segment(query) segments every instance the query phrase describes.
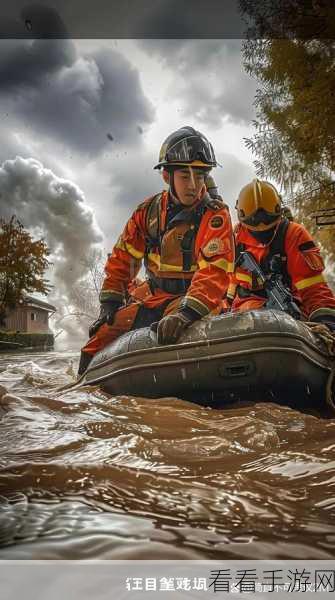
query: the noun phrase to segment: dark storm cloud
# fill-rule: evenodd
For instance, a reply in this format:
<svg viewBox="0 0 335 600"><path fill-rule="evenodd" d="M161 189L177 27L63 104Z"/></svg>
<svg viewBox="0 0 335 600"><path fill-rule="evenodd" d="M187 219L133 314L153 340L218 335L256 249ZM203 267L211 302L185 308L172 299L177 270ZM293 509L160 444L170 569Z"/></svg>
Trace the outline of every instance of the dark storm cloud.
<svg viewBox="0 0 335 600"><path fill-rule="evenodd" d="M39 40L28 41L26 40L0 40L0 70L1 94L8 92L24 92L25 88L30 87L40 86L46 78L51 77L60 69L64 67L70 67L74 62L76 58L76 53L75 48L72 42L68 40L55 40L51 41Z"/></svg>
<svg viewBox="0 0 335 600"><path fill-rule="evenodd" d="M138 9L138 18L130 23L130 30L133 29L134 38L187 38L191 39L198 38L243 38L245 28L239 10L239 4L234 0L212 0L208 2L201 0L194 0L190 2L186 0L143 0L139 5L136 1ZM137 35L141 30L144 35Z"/></svg>
<svg viewBox="0 0 335 600"><path fill-rule="evenodd" d="M208 2L201 0L130 0L123 2L117 0L100 0L96 2L89 0L52 0L52 6L48 6L51 2L44 0L32 5L23 0L4 3L0 25L0 34L7 38L19 38L30 35L34 37L56 37L63 38L69 36L74 38L91 39L170 38L188 37L193 38L243 38L244 25L239 12L239 3L235 0L212 0Z"/></svg>
<svg viewBox="0 0 335 600"><path fill-rule="evenodd" d="M154 109L144 95L137 70L117 51L105 48L91 55L82 56L76 55L72 42L65 40L41 40L17 42L3 40L0 44L0 100L4 110L8 110L18 121L25 122L33 131L34 136L46 136L78 151L93 155L102 151L111 142L107 135L112 136L115 145L140 144L142 138L138 134L138 126L145 127L153 121Z"/></svg>
<svg viewBox="0 0 335 600"><path fill-rule="evenodd" d="M106 182L105 190L101 190L103 194L99 196L99 201L95 206L95 214L98 222L105 235L109 246L115 242L131 214L144 199L159 192L163 189L163 181L159 172L152 169L159 154L142 148L140 154L135 150L128 151L124 158L114 163L108 158L100 165L102 174Z"/></svg>
<svg viewBox="0 0 335 600"><path fill-rule="evenodd" d="M177 98L183 108L183 114L189 115L213 126L221 126L223 121L228 119L237 124L249 124L254 117L253 102L257 84L243 70L241 51L241 45L239 40L144 40L137 43L149 54L156 57L165 66L173 71L175 78L168 94Z"/></svg>
<svg viewBox="0 0 335 600"><path fill-rule="evenodd" d="M36 233L39 237L43 236L51 252L53 282L58 295L63 294L69 298L72 287L80 278L83 274L83 266L80 259L89 254L92 248L102 241L102 236L95 222L92 212L85 203L82 191L70 181L57 177L51 170L47 169L37 160L17 157L13 160L6 160L0 167L0 212L3 217L8 218L15 214L26 228Z"/></svg>

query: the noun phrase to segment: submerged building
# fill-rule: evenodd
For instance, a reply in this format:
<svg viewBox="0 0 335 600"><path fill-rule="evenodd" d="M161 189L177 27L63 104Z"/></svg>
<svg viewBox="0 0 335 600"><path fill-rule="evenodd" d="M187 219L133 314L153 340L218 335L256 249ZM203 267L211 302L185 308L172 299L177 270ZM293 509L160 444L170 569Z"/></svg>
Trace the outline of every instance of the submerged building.
<svg viewBox="0 0 335 600"><path fill-rule="evenodd" d="M41 348L45 349L52 348L54 344L54 336L49 324L49 319L52 314L56 312L56 308L52 305L46 302L31 296L25 295L24 297L13 310L7 312L4 322L0 332L0 352L10 348L17 349L30 347L31 348Z"/></svg>

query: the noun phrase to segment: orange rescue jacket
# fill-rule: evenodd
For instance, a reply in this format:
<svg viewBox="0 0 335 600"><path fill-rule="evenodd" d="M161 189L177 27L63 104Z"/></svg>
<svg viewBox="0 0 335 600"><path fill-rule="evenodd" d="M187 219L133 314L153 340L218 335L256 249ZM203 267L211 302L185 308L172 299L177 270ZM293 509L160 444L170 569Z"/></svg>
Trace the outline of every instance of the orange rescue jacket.
<svg viewBox="0 0 335 600"><path fill-rule="evenodd" d="M123 300L130 282L138 273L144 258L148 281L157 300L180 295L184 296L183 306L189 306L202 317L219 306L222 298L226 293L229 281L228 273L232 273L234 264L234 247L232 227L228 208L223 202L206 197L198 202L196 206L183 208L167 225L167 217L169 202L169 193L165 191L144 201L133 213L107 260L105 268L106 277L101 290L100 300ZM131 295L136 298L136 294L131 290Z"/></svg>
<svg viewBox="0 0 335 600"><path fill-rule="evenodd" d="M324 263L319 250L309 233L301 224L294 222L289 222L285 233L283 249L286 258L284 268L288 278L290 288L295 298L299 302L305 318L311 318L313 312L320 308L335 309L335 297L328 285L323 274L324 268ZM239 308L248 297L247 290L250 298L262 289L262 284L258 281L247 271L237 266L232 274L227 296L232 300L232 310L239 310ZM256 240L244 225L238 224L235 230L235 242L236 248L241 244L245 250L251 253L260 265L269 254L271 243L264 245ZM241 289L243 293L238 294Z"/></svg>

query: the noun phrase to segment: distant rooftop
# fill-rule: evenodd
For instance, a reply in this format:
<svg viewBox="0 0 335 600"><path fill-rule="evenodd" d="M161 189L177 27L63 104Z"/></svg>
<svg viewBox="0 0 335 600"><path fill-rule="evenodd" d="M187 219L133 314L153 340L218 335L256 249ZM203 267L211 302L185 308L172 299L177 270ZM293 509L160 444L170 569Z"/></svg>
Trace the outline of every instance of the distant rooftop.
<svg viewBox="0 0 335 600"><path fill-rule="evenodd" d="M44 309L52 312L56 312L56 307L46 302L28 295L25 295L24 298L23 302L28 305Z"/></svg>

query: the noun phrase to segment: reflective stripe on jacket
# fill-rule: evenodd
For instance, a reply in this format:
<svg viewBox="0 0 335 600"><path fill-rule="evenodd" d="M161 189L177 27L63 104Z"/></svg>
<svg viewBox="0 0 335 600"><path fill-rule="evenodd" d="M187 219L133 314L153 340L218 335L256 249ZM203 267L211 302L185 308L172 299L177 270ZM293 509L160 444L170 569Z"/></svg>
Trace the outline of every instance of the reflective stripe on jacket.
<svg viewBox="0 0 335 600"><path fill-rule="evenodd" d="M316 310L322 307L335 309L335 298L324 277L324 263L319 250L309 233L300 223L290 222L287 228L284 245L285 254L287 258L286 269L291 281L291 290L295 298L300 302L302 310L307 318ZM247 271L238 267L231 278L230 291L236 286L241 286L244 290L243 298L238 298L238 292L233 301L232 310L239 310L248 299L244 292L250 289L250 297L256 292L262 289L261 281L256 281ZM257 241L244 225L240 224L235 228L235 240L236 246L240 243L244 244L246 250L250 252L259 263L268 255L270 243L265 246Z"/></svg>
<svg viewBox="0 0 335 600"><path fill-rule="evenodd" d="M146 258L146 269L148 274L160 279L164 278L190 280L190 284L183 300L183 305L191 307L203 316L218 306L226 292L229 283L228 274L233 272L234 258L234 249L232 227L228 208L223 204L219 204L220 208L205 207L192 243L189 268L185 271L184 256L181 245L186 233L194 227L194 222L177 221L173 227L165 229L169 196L165 190L161 195L160 205L161 228L162 236L159 244L153 247L148 235L147 212L153 199L149 198L136 209L126 225L105 266L106 277L101 290L100 300L123 299L131 281L138 273L144 257ZM157 289L159 298L161 293Z"/></svg>

